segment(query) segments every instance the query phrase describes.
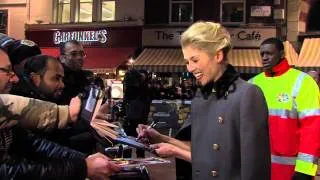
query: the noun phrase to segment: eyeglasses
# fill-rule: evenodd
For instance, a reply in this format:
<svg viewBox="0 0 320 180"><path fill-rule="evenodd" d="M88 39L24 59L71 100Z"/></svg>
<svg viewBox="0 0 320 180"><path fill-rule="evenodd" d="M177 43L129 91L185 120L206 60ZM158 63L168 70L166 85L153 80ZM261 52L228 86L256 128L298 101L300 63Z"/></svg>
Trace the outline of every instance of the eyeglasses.
<svg viewBox="0 0 320 180"><path fill-rule="evenodd" d="M10 68L0 68L0 70L7 74L7 76L11 77L15 76L15 75L14 71Z"/></svg>
<svg viewBox="0 0 320 180"><path fill-rule="evenodd" d="M78 56L78 55L82 57L86 57L86 55L84 51L80 51L76 52L78 51L74 51L67 54L67 52L65 55L68 55L74 58Z"/></svg>

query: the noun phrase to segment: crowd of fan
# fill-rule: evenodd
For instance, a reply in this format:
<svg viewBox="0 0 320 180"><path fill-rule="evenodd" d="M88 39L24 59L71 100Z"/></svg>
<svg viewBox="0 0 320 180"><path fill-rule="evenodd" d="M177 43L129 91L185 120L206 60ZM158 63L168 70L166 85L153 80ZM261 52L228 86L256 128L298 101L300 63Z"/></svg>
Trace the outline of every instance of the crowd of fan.
<svg viewBox="0 0 320 180"><path fill-rule="evenodd" d="M163 80L164 81L158 80L151 80L148 84L148 86L152 96L152 99L171 99L169 100L178 99L185 99L189 100L193 98L197 87L192 85L191 79L186 79L180 84L171 84L167 81Z"/></svg>
<svg viewBox="0 0 320 180"><path fill-rule="evenodd" d="M72 40L62 44L60 48L60 56L57 58L41 54L40 48L34 42L27 40L16 40L1 33L0 38L0 159L0 179L83 179L87 178L92 179L107 179L112 173L120 170L120 167L110 161L106 156L96 151L97 139L91 134L89 125L80 119L79 115L81 107L81 102L77 95L85 91L85 88L93 82L93 73L82 69L84 60L86 55L82 46L79 42Z"/></svg>

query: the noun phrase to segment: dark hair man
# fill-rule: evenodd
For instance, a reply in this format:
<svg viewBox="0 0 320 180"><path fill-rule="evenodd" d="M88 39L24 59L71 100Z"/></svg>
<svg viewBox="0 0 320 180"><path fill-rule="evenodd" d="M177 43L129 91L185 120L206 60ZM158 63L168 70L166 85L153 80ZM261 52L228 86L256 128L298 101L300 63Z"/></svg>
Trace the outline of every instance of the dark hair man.
<svg viewBox="0 0 320 180"><path fill-rule="evenodd" d="M21 81L17 87L16 85L14 93L25 96L39 99L46 100L53 102L57 102L61 95L64 88L63 78L64 76L64 70L62 64L58 60L53 57L45 55L37 55L26 59L22 75Z"/></svg>
<svg viewBox="0 0 320 180"><path fill-rule="evenodd" d="M75 40L72 40L61 44L60 49L60 59L63 65L64 69L65 76L64 79L65 88L62 94L62 104L67 104L70 100L73 97L84 91L86 86L90 85L91 81L93 78L93 73L90 71L86 71L82 69L86 55L84 51L83 47L79 42Z"/></svg>
<svg viewBox="0 0 320 180"><path fill-rule="evenodd" d="M134 69L130 69L132 70L127 71L124 78L124 101L123 99L125 110L125 115L126 113L124 124L124 129L127 135L136 137L137 135L136 129L138 126L138 124L147 124L148 116L150 110L151 98L149 91L148 93L147 78L147 71L138 71ZM144 151L139 150L137 149L136 153L138 157L144 157Z"/></svg>
<svg viewBox="0 0 320 180"><path fill-rule="evenodd" d="M282 41L276 38L271 38L264 40L260 47L260 53L264 71L250 80L254 84L258 85L263 91L267 101L269 112L270 141L271 145L272 175L271 180L297 179L313 179L317 170L317 161L319 156L320 140L320 115L319 88L313 79L305 73L290 67L284 56L284 49Z"/></svg>
<svg viewBox="0 0 320 180"><path fill-rule="evenodd" d="M18 85L14 86L13 93L19 95L48 101L58 103L61 101L63 91L65 86L63 81L64 75L64 70L61 62L53 57L45 55L39 55L28 58L25 62L21 80ZM49 134L45 132L44 136L49 139L60 144L85 153L91 153L95 147L95 141L91 135L87 130L86 125L81 121L77 121L73 126L73 128L66 130L56 130Z"/></svg>
<svg viewBox="0 0 320 180"><path fill-rule="evenodd" d="M86 155L58 145L46 140L27 133L20 127L25 128L48 130L58 127L62 128L68 124L67 121L71 121L69 117L74 117L73 120L78 119L71 114L79 113L80 109L79 102L75 107L70 104L69 108L65 106L58 106L52 103L37 100L28 98L10 95L1 93L8 93L12 84L18 82L18 78L12 70L11 64L7 55L3 50L0 50L0 105L1 109L0 114L0 179L58 179L62 180L77 179L85 179L86 177L90 179L107 179L108 175L115 171L119 171L119 167L113 163L109 162L107 157L99 153L86 157Z"/></svg>
<svg viewBox="0 0 320 180"><path fill-rule="evenodd" d="M81 43L75 40L71 40L60 45L60 59L63 64L67 67L75 71L79 71L82 70L84 62L86 55L84 51L84 49Z"/></svg>
<svg viewBox="0 0 320 180"><path fill-rule="evenodd" d="M83 93L86 89L92 82L94 78L93 77L93 73L90 71L83 70L83 65L86 55L83 48L82 44L75 40L71 40L61 44L60 49L60 59L62 63L64 70L64 76L63 80L65 87L63 91L60 99L59 104L68 104L71 98L78 95L79 93ZM92 149L95 148L95 140L91 134L89 128L88 124L84 123L84 121L78 121L74 126L72 130L72 137L70 137L70 146L82 152L92 152Z"/></svg>

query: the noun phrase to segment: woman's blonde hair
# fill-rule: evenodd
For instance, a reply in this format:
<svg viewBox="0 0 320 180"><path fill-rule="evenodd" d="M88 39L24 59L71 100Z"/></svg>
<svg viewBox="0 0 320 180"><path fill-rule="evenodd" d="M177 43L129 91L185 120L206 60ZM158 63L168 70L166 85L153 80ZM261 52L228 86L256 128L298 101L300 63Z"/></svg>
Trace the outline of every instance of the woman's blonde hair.
<svg viewBox="0 0 320 180"><path fill-rule="evenodd" d="M222 50L224 54L225 59L226 59L228 51L230 50L231 46L231 38L229 33L228 32L221 24L212 22L206 22L200 21L191 25L181 36L181 44L182 48L184 48L188 46L190 46L197 49L205 51L208 55L213 56L217 51Z"/></svg>

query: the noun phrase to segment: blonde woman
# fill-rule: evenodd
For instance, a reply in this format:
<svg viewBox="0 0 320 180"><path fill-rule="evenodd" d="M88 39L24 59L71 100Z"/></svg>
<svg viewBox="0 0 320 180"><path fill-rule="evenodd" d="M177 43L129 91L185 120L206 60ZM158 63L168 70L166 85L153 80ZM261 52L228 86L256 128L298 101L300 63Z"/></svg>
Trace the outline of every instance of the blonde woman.
<svg viewBox="0 0 320 180"><path fill-rule="evenodd" d="M193 74L202 87L201 90L192 101L190 121L191 125L191 148L188 149L188 144L160 134L152 129L146 129L146 126L139 126L140 137L146 137L156 142L162 142L153 145L157 153L161 156L174 156L192 162L192 179L204 180L214 178L226 180L236 179L249 180L254 180L259 179L266 180L270 179L270 157L268 127L267 121L268 113L267 106L262 92L257 86L249 84L240 78L238 73L228 62L227 54L231 47L231 40L230 35L223 26L217 23L209 22L196 22L185 31L181 37L181 44L188 71Z"/></svg>

